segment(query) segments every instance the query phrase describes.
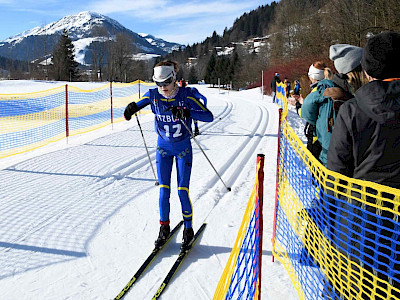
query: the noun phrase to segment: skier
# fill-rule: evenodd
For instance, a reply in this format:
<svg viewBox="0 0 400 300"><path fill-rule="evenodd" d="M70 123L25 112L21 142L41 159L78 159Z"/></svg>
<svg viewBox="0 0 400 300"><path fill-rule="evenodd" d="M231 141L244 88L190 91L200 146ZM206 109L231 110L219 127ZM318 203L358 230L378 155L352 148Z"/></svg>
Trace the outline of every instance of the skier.
<svg viewBox="0 0 400 300"><path fill-rule="evenodd" d="M194 233L192 227L192 206L189 195L189 186L192 164L192 148L190 139L191 135L184 125L183 122L190 128L193 119L205 122L211 122L213 119L213 115L199 100L200 97L205 97L199 93L194 93L191 88L183 87L178 87L176 80L176 75L178 71L178 63L166 60L157 64L154 68L154 72L153 79L159 88L151 89L137 102L133 102L128 105L124 112L125 119L129 121L134 114L147 105L151 105L152 112L155 114L155 130L158 135L156 158L157 173L160 186L159 202L160 216L160 228L159 235L155 243L156 248L161 247L167 240L170 233L170 221L169 217L170 209L170 188L172 165L175 157L177 172L178 193L181 203L184 225L183 239L181 250L184 251L188 249L190 241L193 239Z"/></svg>
<svg viewBox="0 0 400 300"><path fill-rule="evenodd" d="M187 86L186 82L184 78L182 78L180 82L180 87L186 87Z"/></svg>

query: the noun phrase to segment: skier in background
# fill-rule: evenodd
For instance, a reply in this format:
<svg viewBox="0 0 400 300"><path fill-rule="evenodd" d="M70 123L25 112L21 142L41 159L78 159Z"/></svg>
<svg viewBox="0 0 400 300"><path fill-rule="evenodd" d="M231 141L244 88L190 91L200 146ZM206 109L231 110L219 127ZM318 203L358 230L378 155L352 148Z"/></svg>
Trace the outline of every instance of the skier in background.
<svg viewBox="0 0 400 300"><path fill-rule="evenodd" d="M187 84L184 78L182 78L180 82L180 87L184 87L183 88L187 86Z"/></svg>
<svg viewBox="0 0 400 300"><path fill-rule="evenodd" d="M200 93L196 88L192 87L192 91L195 95L197 99L201 99L203 102L203 104L206 108L207 106L207 98ZM198 121L196 120L192 120L194 121L194 125L195 129L193 133L195 137L196 136L200 134L200 133L198 125Z"/></svg>
<svg viewBox="0 0 400 300"><path fill-rule="evenodd" d="M151 105L151 109L155 116L155 130L158 135L156 158L157 173L160 185L159 203L160 217L160 228L159 235L155 243L156 248L161 247L167 240L170 233L170 191L172 167L174 159L176 164L177 172L178 194L180 199L184 224L183 240L181 250L185 251L193 238L194 234L192 227L192 206L189 195L189 187L192 164L192 148L190 139L191 135L184 125L183 121L190 129L193 118L205 122L211 122L213 119L213 115L198 99L202 96L199 92L195 93L190 88L184 87L178 87L176 80L176 75L178 71L178 63L166 60L159 63L154 68L154 72L153 79L156 83L158 87L154 89L150 89L137 103L133 102L128 105L124 112L125 119L129 121L134 114L147 105Z"/></svg>

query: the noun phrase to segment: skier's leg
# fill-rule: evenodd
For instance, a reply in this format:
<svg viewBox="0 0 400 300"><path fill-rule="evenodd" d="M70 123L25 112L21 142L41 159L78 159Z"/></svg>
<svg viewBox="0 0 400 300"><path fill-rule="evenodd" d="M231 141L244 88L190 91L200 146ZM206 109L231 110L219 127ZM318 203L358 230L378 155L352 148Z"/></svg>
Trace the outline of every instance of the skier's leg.
<svg viewBox="0 0 400 300"><path fill-rule="evenodd" d="M160 223L161 224L158 238L155 242L155 247L161 247L166 241L169 235L170 231L169 221L170 208L170 204L169 200L170 196L170 187L171 175L173 160L173 156L169 155L166 150L160 147L157 147L156 160L157 173L158 175L160 192L159 197Z"/></svg>
<svg viewBox="0 0 400 300"><path fill-rule="evenodd" d="M189 228L192 227L192 205L189 194L189 188L191 172L193 155L192 154L192 148L189 140L188 142L181 150L176 156L177 179L178 187L178 194L180 199L185 228Z"/></svg>
<svg viewBox="0 0 400 300"><path fill-rule="evenodd" d="M200 134L198 125L198 121L197 120L193 120L194 122L194 128L195 126L194 135L196 136Z"/></svg>

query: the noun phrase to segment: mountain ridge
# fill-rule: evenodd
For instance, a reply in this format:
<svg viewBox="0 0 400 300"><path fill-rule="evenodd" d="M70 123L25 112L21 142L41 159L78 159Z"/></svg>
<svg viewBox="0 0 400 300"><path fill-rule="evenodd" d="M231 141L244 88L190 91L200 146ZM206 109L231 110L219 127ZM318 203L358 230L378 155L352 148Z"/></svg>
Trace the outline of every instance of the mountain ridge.
<svg viewBox="0 0 400 300"><path fill-rule="evenodd" d="M92 42L101 40L101 38L114 39L118 32L127 35L132 39L134 47L134 54L141 54L139 53L158 55L164 55L178 49L183 46L177 43L169 42L155 37L150 34L141 34L149 37L147 39L120 24L119 22L107 16L94 12L88 11L84 11L77 14L66 16L56 21L41 27L38 26L31 29L10 37L0 42L0 55L9 58L30 61L45 57L52 53L53 48L62 32L66 30L75 47L75 55L79 63L89 65L91 58L85 55ZM99 35L100 31L95 28L102 28L103 36Z"/></svg>

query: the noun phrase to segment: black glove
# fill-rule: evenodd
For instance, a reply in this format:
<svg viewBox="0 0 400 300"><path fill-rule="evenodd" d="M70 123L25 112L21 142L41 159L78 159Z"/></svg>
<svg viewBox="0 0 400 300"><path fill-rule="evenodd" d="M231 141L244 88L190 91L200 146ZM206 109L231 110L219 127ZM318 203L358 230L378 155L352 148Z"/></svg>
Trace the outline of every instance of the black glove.
<svg viewBox="0 0 400 300"><path fill-rule="evenodd" d="M137 106L136 102L131 102L126 108L124 112L124 116L127 121L129 121L131 119L132 115L136 113L139 110Z"/></svg>
<svg viewBox="0 0 400 300"><path fill-rule="evenodd" d="M182 107L173 106L167 110L171 110L171 112L173 115L175 119L186 119L190 117L190 111L188 108L184 107Z"/></svg>

